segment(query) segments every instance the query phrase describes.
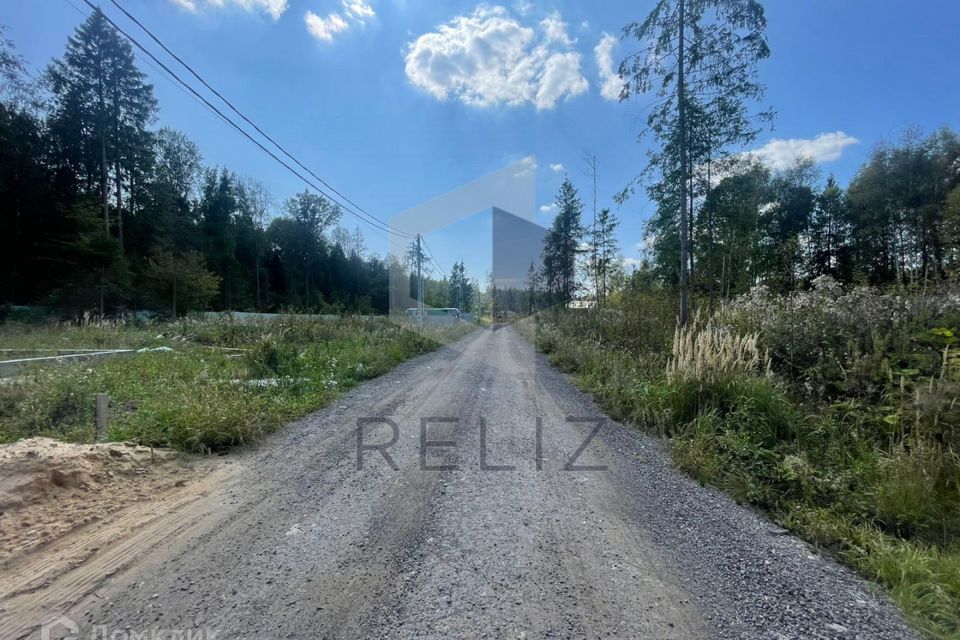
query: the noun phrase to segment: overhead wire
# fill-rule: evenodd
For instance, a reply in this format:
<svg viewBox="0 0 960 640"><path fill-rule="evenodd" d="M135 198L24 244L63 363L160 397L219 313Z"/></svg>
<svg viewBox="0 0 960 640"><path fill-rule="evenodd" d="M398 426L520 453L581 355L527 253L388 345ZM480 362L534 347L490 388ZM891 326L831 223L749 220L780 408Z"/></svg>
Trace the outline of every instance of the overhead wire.
<svg viewBox="0 0 960 640"><path fill-rule="evenodd" d="M434 265L436 265L441 275L445 274L446 272L439 263L434 256L430 248L425 239L421 235L421 241L426 250Z"/></svg>
<svg viewBox="0 0 960 640"><path fill-rule="evenodd" d="M230 125L226 120L202 102L194 95L190 93L179 84L168 74L161 69L139 51L133 51L139 61L152 69L169 83L225 124ZM85 18L89 17L88 13L82 9L71 0L64 0L64 2Z"/></svg>
<svg viewBox="0 0 960 640"><path fill-rule="evenodd" d="M135 38L118 25L97 6L89 0L83 0L85 4L93 10L101 13L109 24L151 59L188 91L225 122L306 184L337 204L343 209L372 228L383 232L392 233L408 237L414 236L397 230L385 223L365 213L361 214L339 201L292 167L230 118L203 96L158 58Z"/></svg>
<svg viewBox="0 0 960 640"><path fill-rule="evenodd" d="M227 98L215 88L192 67L173 51L155 34L116 0L111 0L112 4L151 38L158 45L184 68L205 87L221 100L230 109L273 145L282 153L327 188L359 211L383 225L393 232L402 235L409 235L393 227L387 222L381 220L368 212L348 197L339 191L295 157L289 151L242 112Z"/></svg>

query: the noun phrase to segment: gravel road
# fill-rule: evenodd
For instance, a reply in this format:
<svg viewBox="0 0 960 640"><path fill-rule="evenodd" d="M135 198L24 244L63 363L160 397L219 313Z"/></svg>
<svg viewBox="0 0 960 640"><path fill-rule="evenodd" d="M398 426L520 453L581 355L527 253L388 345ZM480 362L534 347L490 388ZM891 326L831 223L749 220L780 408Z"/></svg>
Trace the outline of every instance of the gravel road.
<svg viewBox="0 0 960 640"><path fill-rule="evenodd" d="M594 404L542 360L515 331L507 329L477 331L453 345L410 362L344 395L333 405L291 425L239 459L243 468L205 499L209 512L184 535L154 545L137 565L115 575L67 612L81 627L78 637L117 632L111 637L272 638L904 638L914 637L892 606L854 575L751 511L675 472L660 441L606 419ZM599 424L599 430L569 470L570 459ZM363 446L358 459L358 419L369 418L361 433ZM421 447L424 418L427 446Z"/></svg>

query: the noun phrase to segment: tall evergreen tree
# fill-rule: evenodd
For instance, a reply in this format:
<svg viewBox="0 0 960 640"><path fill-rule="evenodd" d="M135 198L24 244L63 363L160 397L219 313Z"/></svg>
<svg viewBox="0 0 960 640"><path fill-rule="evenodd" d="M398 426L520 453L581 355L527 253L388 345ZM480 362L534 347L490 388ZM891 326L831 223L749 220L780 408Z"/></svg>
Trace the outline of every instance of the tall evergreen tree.
<svg viewBox="0 0 960 640"><path fill-rule="evenodd" d="M551 304L564 305L572 300L577 290L576 272L577 256L581 251L581 244L584 231L581 221L583 206L576 189L569 178L564 178L555 201L557 212L546 238L543 254L544 277Z"/></svg>
<svg viewBox="0 0 960 640"><path fill-rule="evenodd" d="M111 173L115 199L116 228L122 245L123 179L125 171L133 171L136 164L142 165L151 141L146 126L152 121L156 108L152 88L136 65L131 45L110 26L99 8L69 38L64 56L50 65L47 71L47 78L53 97L50 129L57 142L58 160L73 169L87 193L98 192L102 209L105 231L111 233L110 201Z"/></svg>
<svg viewBox="0 0 960 640"><path fill-rule="evenodd" d="M152 156L151 135L146 128L153 118L156 106L151 87L136 65L130 44L111 27L98 9L69 37L64 57L52 63L47 69L46 80L52 96L49 130L53 139L51 158L61 175L70 175L74 192L88 196L96 194L101 208L103 240L85 243L84 253L101 248L104 253L99 271L105 279L109 273L127 272L127 267L116 266L110 238L116 238L119 246L119 259L124 260L124 205L132 212L137 181L148 172ZM124 293L104 280L100 287L100 312L105 313L108 288L119 294ZM111 217L111 188L113 212Z"/></svg>
<svg viewBox="0 0 960 640"><path fill-rule="evenodd" d="M848 264L847 256L849 232L846 202L844 193L837 183L833 175L830 175L822 191L817 195L813 215L809 242L810 248L810 264L809 271L811 278L826 274L836 278L849 276L843 271Z"/></svg>
<svg viewBox="0 0 960 640"><path fill-rule="evenodd" d="M604 208L599 213L593 226L591 244L592 249L593 271L595 275L597 294L597 303L600 307L604 306L608 291L609 279L618 251L615 233L619 225L619 221L614 213L608 208Z"/></svg>
<svg viewBox="0 0 960 640"><path fill-rule="evenodd" d="M624 35L652 45L624 60L618 72L624 82L621 99L654 91L660 100L648 117L648 125L661 145L661 149L651 152L649 169L661 183L649 195L661 208L677 210L677 224L672 228L677 239L679 258L680 323L686 323L689 313L689 274L692 265L690 203L695 193L694 168L723 153L727 146L749 143L758 135L746 102L761 99L765 89L757 78L756 62L770 56L765 36L766 21L762 5L756 0L658 0L647 17L624 27ZM623 195L628 195L632 187L628 186Z"/></svg>
<svg viewBox="0 0 960 640"><path fill-rule="evenodd" d="M323 196L305 190L287 200L285 204L286 213L293 222L299 238L294 250L300 263L305 308L310 309L316 307L315 292L311 293L311 282L315 280L315 270L318 255L325 251L323 234L328 227L337 223L341 216L341 209Z"/></svg>

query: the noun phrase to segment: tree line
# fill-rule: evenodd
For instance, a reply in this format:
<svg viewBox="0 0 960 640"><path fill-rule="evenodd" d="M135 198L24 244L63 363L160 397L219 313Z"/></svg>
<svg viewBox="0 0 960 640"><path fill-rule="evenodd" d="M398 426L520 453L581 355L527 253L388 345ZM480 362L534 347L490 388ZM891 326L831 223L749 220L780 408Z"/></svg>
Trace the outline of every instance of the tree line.
<svg viewBox="0 0 960 640"><path fill-rule="evenodd" d="M817 277L827 275L845 283L881 286L922 284L934 285L956 275L960 248L960 135L946 127L926 136L910 128L898 142L877 145L845 190L831 174L824 181L812 158L801 158L785 169L774 171L749 155L729 159L725 174L693 201L689 233L691 289L709 300L727 299L762 283L777 291L789 291L808 286ZM669 202L658 202L658 209L648 224L651 252L639 275L663 287L679 281L680 241L676 210Z"/></svg>
<svg viewBox="0 0 960 640"><path fill-rule="evenodd" d="M623 28L623 39L636 39L642 47L620 63L621 101L641 96L650 102L644 133L656 139L646 167L615 199L622 204L641 185L657 209L646 226L647 256L630 281L636 286L666 288L679 291L679 320L682 325L689 317L691 292L710 301L732 297L762 283L781 292L805 286L824 274L845 282L882 286L938 283L957 273L960 209L960 137L947 127L926 136L910 128L897 143L879 144L845 190L830 176L824 181L811 158L799 158L789 167L773 172L755 157L742 152L775 117L772 108L760 106L765 90L758 76L758 64L770 56L764 9L759 0L656 0L648 16Z"/></svg>
<svg viewBox="0 0 960 640"><path fill-rule="evenodd" d="M193 309L340 311L385 313L389 307L388 262L368 252L359 229L345 230L340 207L321 195L304 190L278 204L262 184L221 167L205 167L199 147L182 133L156 124L158 108L151 84L137 66L131 46L97 10L68 39L64 53L33 80L12 42L0 33L0 236L5 248L0 254L0 304L46 304L70 312L86 310L105 313L146 308L179 315Z"/></svg>
<svg viewBox="0 0 960 640"><path fill-rule="evenodd" d="M584 204L568 177L561 186L556 201L557 216L546 236L541 262L530 267L526 297L530 309L586 298L601 306L613 288L664 289L679 292L679 320L685 322L692 308L691 293L711 303L743 293L760 283L780 292L806 287L819 276L830 276L844 283L875 285L934 285L957 275L960 255L960 135L946 127L929 134L909 127L897 142L879 144L845 189L831 175L824 179L813 158L799 157L789 166L774 171L754 154L741 152L775 116L771 108L753 108L765 93L756 68L769 54L763 5L756 0L658 0L644 20L626 25L622 36L646 45L620 63L621 101L640 95L655 96L644 133L656 138L646 168L613 200L622 205L641 186L657 209L645 226L646 248L640 267L625 276L621 270L614 235L618 220L609 210L594 211L592 226L582 224ZM588 176L596 177L596 158L588 155Z"/></svg>

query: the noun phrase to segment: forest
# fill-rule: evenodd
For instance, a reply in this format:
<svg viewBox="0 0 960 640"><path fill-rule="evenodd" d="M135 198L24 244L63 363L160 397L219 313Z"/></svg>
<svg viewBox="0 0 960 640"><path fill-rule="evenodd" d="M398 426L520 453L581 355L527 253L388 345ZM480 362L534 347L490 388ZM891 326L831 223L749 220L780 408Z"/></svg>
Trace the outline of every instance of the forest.
<svg viewBox="0 0 960 640"><path fill-rule="evenodd" d="M779 294L807 288L821 275L849 285L940 287L956 279L960 252L960 136L948 127L926 134L909 127L896 142L879 142L846 189L831 174L825 178L811 158L799 158L789 167L775 171L748 155L727 157L714 168L710 184L695 182L688 233L690 286L695 298L710 308L762 285ZM582 196L568 179L561 187L556 201L558 212L546 241L543 261L531 280L541 306L565 303L580 297L602 302L627 290L675 290L679 281L680 245L675 200L662 195L659 183L650 190L659 207L647 224L647 252L637 268L624 272L613 235L618 222L615 214L604 208L593 221L585 210Z"/></svg>
<svg viewBox="0 0 960 640"><path fill-rule="evenodd" d="M39 304L68 315L86 311L102 315L146 309L173 316L204 308L231 310L385 313L389 303L387 262L367 250L360 229L347 230L342 209L322 195L306 190L278 202L258 180L237 175L225 167L205 166L200 148L181 132L158 125L158 105L145 74L138 68L132 47L97 10L74 31L61 56L34 79L10 39L0 37L0 232L6 249L0 254L0 305ZM446 307L449 286L431 279L430 300Z"/></svg>

